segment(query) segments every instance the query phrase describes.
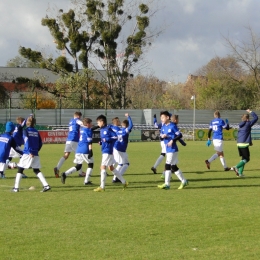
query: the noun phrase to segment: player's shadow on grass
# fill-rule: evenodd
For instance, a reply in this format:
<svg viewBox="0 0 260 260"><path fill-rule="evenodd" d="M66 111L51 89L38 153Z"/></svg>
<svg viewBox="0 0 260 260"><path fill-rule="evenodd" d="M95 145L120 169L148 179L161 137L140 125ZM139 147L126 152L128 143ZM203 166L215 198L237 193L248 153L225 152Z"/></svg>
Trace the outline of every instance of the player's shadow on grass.
<svg viewBox="0 0 260 260"><path fill-rule="evenodd" d="M244 178L239 178L235 176L234 177L230 176L231 177L223 178L214 178L216 177L211 178L195 179L189 179L189 182L199 181L197 182L203 181L201 182L206 181L214 181L221 180L219 181L223 180L225 181L228 180L240 180L255 179L260 179L260 176L247 176L249 177L245 176Z"/></svg>
<svg viewBox="0 0 260 260"><path fill-rule="evenodd" d="M193 173L198 174L205 174L209 173L222 172L220 171L215 170L212 170L208 171L185 171L184 174L188 173L188 174L192 173L195 174Z"/></svg>
<svg viewBox="0 0 260 260"><path fill-rule="evenodd" d="M216 185L203 186L199 187L190 186L186 189L188 190L189 189L202 189L217 188L233 188L238 187L236 188L251 187L260 187L260 184L254 184L238 185L228 185L224 184L226 185L220 185L216 186Z"/></svg>

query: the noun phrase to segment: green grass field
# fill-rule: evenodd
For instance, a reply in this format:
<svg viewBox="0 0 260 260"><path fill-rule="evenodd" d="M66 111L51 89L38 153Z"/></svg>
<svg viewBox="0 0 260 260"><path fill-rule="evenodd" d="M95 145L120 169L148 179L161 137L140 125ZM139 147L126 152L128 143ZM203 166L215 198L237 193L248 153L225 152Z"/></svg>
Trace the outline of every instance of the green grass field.
<svg viewBox="0 0 260 260"><path fill-rule="evenodd" d="M258 259L260 252L259 242L260 238L259 202L260 186L259 158L260 150L260 141L255 141L251 149L251 160L245 167L245 179L236 178L234 171L224 172L218 158L212 163L210 171L206 169L204 161L214 153L213 147L206 147L205 142L194 142L190 141L186 147L180 147L179 160L179 167L191 184L184 190L178 190L179 182L174 174L170 190L159 190L156 185L163 183L159 176L164 167L162 163L158 169L159 174L153 174L150 169L160 153L160 142L130 143L128 150L130 165L125 175L126 180L131 184L124 192L121 185L111 183L112 179L111 173L107 180L106 192L97 193L92 190L99 185L100 147L94 143L94 152L95 164L92 180L95 185L91 187L83 185L84 178L78 177L76 173L68 177L64 186L54 175L53 168L63 154L64 145L44 145L40 153L42 170L52 188L51 192L39 193L42 188L39 181L31 170L24 171L30 178L22 179L19 193L10 193L14 183L15 170L6 170L7 179L0 179L1 210L0 233L0 260L19 259L128 259L237 259ZM224 143L225 156L228 166L234 165L240 160L234 140ZM61 170L66 170L73 165L73 153ZM27 189L31 186L35 186L37 190L31 191Z"/></svg>

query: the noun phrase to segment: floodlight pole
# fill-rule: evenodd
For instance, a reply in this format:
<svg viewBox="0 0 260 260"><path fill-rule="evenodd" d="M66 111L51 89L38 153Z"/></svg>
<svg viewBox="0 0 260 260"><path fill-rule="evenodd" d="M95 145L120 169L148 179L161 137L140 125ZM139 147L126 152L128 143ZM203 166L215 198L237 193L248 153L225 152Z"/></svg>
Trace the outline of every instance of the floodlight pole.
<svg viewBox="0 0 260 260"><path fill-rule="evenodd" d="M194 94L194 104L193 119L193 141L195 141L195 108L196 98Z"/></svg>
<svg viewBox="0 0 260 260"><path fill-rule="evenodd" d="M195 110L196 104L195 106L196 100L196 98L194 94L191 98L191 101L192 99L194 103L193 116L193 141L195 141Z"/></svg>

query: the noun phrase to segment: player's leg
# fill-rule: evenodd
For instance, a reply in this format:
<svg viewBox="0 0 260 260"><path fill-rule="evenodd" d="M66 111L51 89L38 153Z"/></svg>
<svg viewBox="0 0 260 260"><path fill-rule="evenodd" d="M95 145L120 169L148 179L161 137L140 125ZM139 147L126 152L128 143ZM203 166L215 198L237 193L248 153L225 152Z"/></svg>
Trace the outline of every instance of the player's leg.
<svg viewBox="0 0 260 260"><path fill-rule="evenodd" d="M38 156L34 156L31 162L30 166L33 170L36 175L39 179L43 186L43 188L41 192L46 192L50 190L51 190L51 188L45 178L43 174L40 170L41 166L40 161L40 157Z"/></svg>
<svg viewBox="0 0 260 260"><path fill-rule="evenodd" d="M239 153L239 154L241 157L241 161L235 166L233 168L236 173L237 176L240 177L244 177L243 173L246 162L247 164L250 160L250 154L249 147L242 148L238 147Z"/></svg>
<svg viewBox="0 0 260 260"><path fill-rule="evenodd" d="M171 175L172 174L171 171L171 165L172 161L173 153L166 153L166 157L165 170L165 183L161 185L158 185L158 188L167 190L170 189L170 185Z"/></svg>
<svg viewBox="0 0 260 260"><path fill-rule="evenodd" d="M62 166L64 163L69 157L71 152L75 152L77 148L78 142L71 141L67 141L65 145L64 154L64 156L60 158L60 159L56 167L54 167L54 173L56 178L59 178L59 171Z"/></svg>
<svg viewBox="0 0 260 260"><path fill-rule="evenodd" d="M166 148L164 142L165 141L161 141L160 143L161 147L161 153L159 157L157 159L155 163L151 169L155 175L157 172L156 170L157 168L165 157L166 153Z"/></svg>
<svg viewBox="0 0 260 260"><path fill-rule="evenodd" d="M14 187L13 186L12 192L19 192L19 185L22 178L22 176L24 168L18 166L17 173L16 175Z"/></svg>
<svg viewBox="0 0 260 260"><path fill-rule="evenodd" d="M123 166L123 164L117 164L116 169L119 173L120 172ZM121 181L116 177L116 176L115 174L113 177L112 183L116 183Z"/></svg>
<svg viewBox="0 0 260 260"><path fill-rule="evenodd" d="M85 175L84 185L89 185L93 183L91 182L90 179L93 169L94 163L88 163L88 167L86 171L86 177Z"/></svg>
<svg viewBox="0 0 260 260"><path fill-rule="evenodd" d="M178 152L174 152L176 153L173 153L172 163L171 168L172 170L180 181L181 181L181 184L178 189L182 189L188 185L188 182L184 176L182 171L179 169L177 165L178 161Z"/></svg>
<svg viewBox="0 0 260 260"><path fill-rule="evenodd" d="M88 165L88 169L87 167L85 178L84 181L84 185L90 185L93 183L90 180L91 175L93 171L94 163L94 158L93 156L89 158L89 155L87 154L86 154L82 155L82 156L84 160Z"/></svg>
<svg viewBox="0 0 260 260"><path fill-rule="evenodd" d="M113 164L113 166L114 168L117 163L117 165L116 169L119 173L120 172L121 168L123 165L120 159L120 156L119 151L114 148L113 149L113 156L116 163ZM121 181L117 178L117 176L116 175L113 175L112 183L116 183Z"/></svg>
<svg viewBox="0 0 260 260"><path fill-rule="evenodd" d="M21 148L22 147L17 146L15 149L11 148L10 152L9 157L6 161L6 168L7 168L9 164L12 160L14 158L21 158L23 154L23 152ZM27 177L23 172L22 178L27 178Z"/></svg>
<svg viewBox="0 0 260 260"><path fill-rule="evenodd" d="M120 175L124 175L124 174L128 168L130 164L128 163L124 163L122 167L120 173L119 171Z"/></svg>
<svg viewBox="0 0 260 260"><path fill-rule="evenodd" d="M33 168L33 170L36 175L39 179L43 186L43 188L41 192L46 192L50 190L51 190L51 188L45 178L43 174L40 170L39 168Z"/></svg>
<svg viewBox="0 0 260 260"><path fill-rule="evenodd" d="M120 165L123 165L120 168L120 170L116 169L122 177L126 171L127 170L129 166L129 162L127 153L125 152L119 152L120 157L119 159Z"/></svg>
<svg viewBox="0 0 260 260"><path fill-rule="evenodd" d="M105 183L107 175L106 170L107 165L109 162L110 161L109 154L102 154L102 157L100 171L100 186L97 188L93 190L96 192L100 192L105 191Z"/></svg>
<svg viewBox="0 0 260 260"><path fill-rule="evenodd" d="M59 171L62 166L64 163L68 158L70 154L70 152L65 152L63 157L61 157L56 167L54 167L54 173L56 178L59 178Z"/></svg>
<svg viewBox="0 0 260 260"><path fill-rule="evenodd" d="M216 140L215 147L215 149L219 157L221 163L224 169L224 171L228 171L232 168L228 167L227 168L226 162L224 157L223 146L223 140Z"/></svg>
<svg viewBox="0 0 260 260"><path fill-rule="evenodd" d="M6 164L4 163L0 163L0 178L5 178L5 174L4 173L6 166Z"/></svg>
<svg viewBox="0 0 260 260"><path fill-rule="evenodd" d="M113 165L112 163L109 167L108 165L109 170L110 170L112 171L115 176L116 174L116 176L120 181L123 185L124 186L124 190L128 185L128 181L127 183L126 181L123 177L113 166Z"/></svg>
<svg viewBox="0 0 260 260"><path fill-rule="evenodd" d="M82 170L82 165L84 160L83 155L84 154L78 154L80 153L75 154L75 157L73 162L77 165L70 168L61 174L61 181L64 185L66 180L66 179L68 175L72 174L72 173L80 170L81 168Z"/></svg>
<svg viewBox="0 0 260 260"><path fill-rule="evenodd" d="M212 155L209 159L205 160L206 167L209 169L210 169L210 163L216 159L217 157L218 159L218 156L217 151L216 153ZM216 148L217 144L217 140L215 138L213 141L214 150L218 149Z"/></svg>
<svg viewBox="0 0 260 260"><path fill-rule="evenodd" d="M15 180L14 189L13 187L12 192L18 192L19 190L19 186L23 173L24 169L29 169L31 166L34 158L27 154L23 154L23 155L20 159L20 160L17 165L18 167L16 176Z"/></svg>

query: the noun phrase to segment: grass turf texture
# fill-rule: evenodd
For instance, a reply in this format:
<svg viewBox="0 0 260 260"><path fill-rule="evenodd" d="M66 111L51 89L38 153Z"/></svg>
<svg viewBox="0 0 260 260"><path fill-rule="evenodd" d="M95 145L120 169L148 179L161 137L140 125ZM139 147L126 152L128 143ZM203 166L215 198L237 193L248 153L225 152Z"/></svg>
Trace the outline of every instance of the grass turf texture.
<svg viewBox="0 0 260 260"><path fill-rule="evenodd" d="M177 190L180 183L174 174L170 190L159 190L156 185L163 183L160 177L164 162L158 168L158 174L153 174L150 169L161 152L159 142L130 143L128 150L130 165L125 176L130 185L124 192L120 184L112 184L112 175L107 177L105 192L97 193L92 190L100 184L99 169L101 155L99 146L95 143L94 148L95 165L92 179L94 186L83 186L84 179L74 173L67 178L64 186L59 179L54 178L53 169L63 153L64 145L44 145L40 153L42 170L52 188L51 192L39 193L42 188L39 181L30 169L25 171L29 178L21 180L19 193L10 193L14 183L15 170L6 170L7 179L0 179L1 210L0 233L1 238L0 255L1 259L108 259L237 259L257 259L260 253L259 240L260 236L259 205L260 180L259 165L260 141L255 141L251 149L251 161L245 167L245 179L237 178L233 171L224 172L219 159L211 163L211 170L207 170L204 160L210 158L214 151L212 146L206 147L205 142L191 142L185 147L180 146L179 161L178 165L190 183L185 190ZM234 140L224 143L225 156L228 166L234 165L240 160ZM73 153L60 170L66 170L73 165ZM29 191L29 186L35 186L37 190Z"/></svg>

